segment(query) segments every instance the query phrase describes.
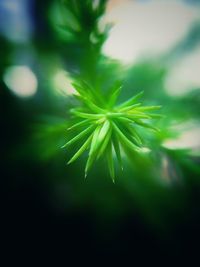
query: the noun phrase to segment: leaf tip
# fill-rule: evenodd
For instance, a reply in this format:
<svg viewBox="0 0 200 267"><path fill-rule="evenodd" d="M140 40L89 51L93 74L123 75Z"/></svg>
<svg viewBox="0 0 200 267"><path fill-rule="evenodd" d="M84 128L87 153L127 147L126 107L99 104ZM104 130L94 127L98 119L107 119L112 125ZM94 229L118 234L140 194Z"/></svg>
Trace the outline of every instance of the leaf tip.
<svg viewBox="0 0 200 267"><path fill-rule="evenodd" d="M67 165L71 164L72 162L71 158L67 163Z"/></svg>
<svg viewBox="0 0 200 267"><path fill-rule="evenodd" d="M62 149L66 147L66 144L65 144L60 147Z"/></svg>

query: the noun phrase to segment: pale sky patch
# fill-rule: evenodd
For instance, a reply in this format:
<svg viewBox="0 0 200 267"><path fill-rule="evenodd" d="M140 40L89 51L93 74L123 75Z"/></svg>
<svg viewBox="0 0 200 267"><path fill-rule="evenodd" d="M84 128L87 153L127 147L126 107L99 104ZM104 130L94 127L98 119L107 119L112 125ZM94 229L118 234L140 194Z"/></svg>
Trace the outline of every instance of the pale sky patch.
<svg viewBox="0 0 200 267"><path fill-rule="evenodd" d="M182 39L189 29L194 21L198 18L200 13L198 7L187 5L180 1L171 0L167 1L161 0L143 1L123 0L125 1L116 0L112 0L105 18L106 22L112 22L114 25L106 42L103 50L105 54L113 58L121 60L124 63L133 63L142 56L148 54L155 54L164 53L170 50L176 43Z"/></svg>

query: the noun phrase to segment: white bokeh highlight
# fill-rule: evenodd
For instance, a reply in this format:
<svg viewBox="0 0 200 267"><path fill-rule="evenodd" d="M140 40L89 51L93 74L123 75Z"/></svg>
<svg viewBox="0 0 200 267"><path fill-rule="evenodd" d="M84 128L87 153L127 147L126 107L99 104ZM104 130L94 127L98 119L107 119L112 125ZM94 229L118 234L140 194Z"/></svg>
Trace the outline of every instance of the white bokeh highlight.
<svg viewBox="0 0 200 267"><path fill-rule="evenodd" d="M133 63L142 56L155 53L157 54L166 52L175 45L178 41L182 39L189 29L192 24L199 16L199 9L194 6L185 5L183 2L174 0L164 1L160 0L142 1L125 0L123 1L116 1L116 5L113 3L108 10L104 21L113 23L114 25L110 32L109 38L106 42L103 50L106 55L119 60L124 63Z"/></svg>
<svg viewBox="0 0 200 267"><path fill-rule="evenodd" d="M183 123L176 126L174 128L177 132L181 133L178 138L173 139L169 139L164 141L163 146L170 149L189 149L193 151L199 151L200 147L200 137L199 139L200 133L200 125L198 121L189 121L184 123Z"/></svg>
<svg viewBox="0 0 200 267"><path fill-rule="evenodd" d="M16 95L19 97L30 97L36 94L38 84L37 79L35 75L31 69L27 66L11 66L6 69L4 74L3 79L8 88Z"/></svg>
<svg viewBox="0 0 200 267"><path fill-rule="evenodd" d="M77 93L72 85L72 80L69 75L65 70L61 69L57 69L54 74L53 77L53 86L56 92L63 95L71 95Z"/></svg>
<svg viewBox="0 0 200 267"><path fill-rule="evenodd" d="M176 64L170 67L168 75L165 82L165 88L167 93L172 96L182 96L186 94L194 89L200 88L200 46L194 50L177 61Z"/></svg>

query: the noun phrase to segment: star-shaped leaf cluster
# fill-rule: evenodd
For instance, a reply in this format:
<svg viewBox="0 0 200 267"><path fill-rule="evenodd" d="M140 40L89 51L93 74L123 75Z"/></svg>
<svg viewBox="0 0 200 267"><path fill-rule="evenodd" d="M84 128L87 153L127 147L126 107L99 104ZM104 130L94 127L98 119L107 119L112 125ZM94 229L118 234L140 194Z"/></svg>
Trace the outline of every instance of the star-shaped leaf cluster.
<svg viewBox="0 0 200 267"><path fill-rule="evenodd" d="M97 160L101 157L106 157L110 174L114 182L115 176L114 159L116 155L116 159L123 170L121 152L124 151L126 152L126 148L140 152L142 147L142 141L137 131L136 126L140 126L155 131L159 130L149 123L151 119L160 117L161 116L150 112L160 109L160 106L144 106L138 101L144 93L142 91L128 100L120 104L116 104L117 99L121 89L121 85L114 86L107 96L103 97L101 93L97 90L96 91L86 84L80 84L74 83L73 85L78 93L77 97L81 104L80 106L71 110L75 121L67 130L72 132L75 136L67 142L62 148L67 148L76 143L81 143L80 147L78 150L69 161L70 164L80 157L85 150L89 150L89 153L85 169L85 177L87 176L88 172L96 160Z"/></svg>

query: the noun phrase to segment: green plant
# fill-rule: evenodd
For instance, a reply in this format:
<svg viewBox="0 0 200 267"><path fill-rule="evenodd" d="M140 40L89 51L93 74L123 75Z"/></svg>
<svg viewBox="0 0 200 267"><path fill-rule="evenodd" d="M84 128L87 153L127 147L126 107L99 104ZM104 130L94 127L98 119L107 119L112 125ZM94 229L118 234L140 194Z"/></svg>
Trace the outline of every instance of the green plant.
<svg viewBox="0 0 200 267"><path fill-rule="evenodd" d="M116 156L118 164L122 167L122 151L126 153L127 148L141 153L144 144L138 131L138 127L158 131L149 121L160 116L156 114L150 112L160 108L160 106L143 106L137 100L142 96L142 92L123 103L118 104L117 101L121 88L120 75L111 73L113 70L117 72L116 64L111 64L101 53L101 49L103 44L106 39L110 25L105 25L103 28L98 26L101 18L105 13L107 0L93 1L89 0L85 1L75 0L73 1L65 0L63 7L64 14L62 28L66 35L66 42L74 47L78 54L74 55L75 59L73 66L77 67L75 73L69 64L68 69L75 82L73 85L78 94L74 96L79 100L79 106L70 110L73 115L73 119L71 125L68 129L69 136L72 136L62 148L67 148L79 145L79 148L68 163L72 163L82 155L86 150L90 150L85 169L85 178L95 161L102 157L106 157L110 174L114 182L115 176L114 160ZM116 82L115 76L118 77ZM110 74L108 78L108 70Z"/></svg>
<svg viewBox="0 0 200 267"><path fill-rule="evenodd" d="M75 96L80 102L81 106L70 110L74 117L74 121L68 129L69 131L73 131L73 138L68 141L63 147L64 148L68 147L77 142L81 142L81 146L69 161L68 163L71 163L81 156L85 150L89 149L89 154L85 169L85 178L89 170L95 161L102 156L106 156L110 175L114 181L115 177L114 164L114 160L115 155L120 166L122 167L121 151L126 152L126 148L139 152L140 152L143 145L143 143L137 131L136 125L155 131L159 130L153 126L148 122L152 119L160 117L160 115L149 113L152 111L159 109L161 106L143 106L137 100L142 96L143 92L140 93L134 96L130 99L122 103L117 105L116 102L121 89L119 85L113 87L105 97L100 91L95 90L85 83L75 83L73 84L79 94Z"/></svg>

